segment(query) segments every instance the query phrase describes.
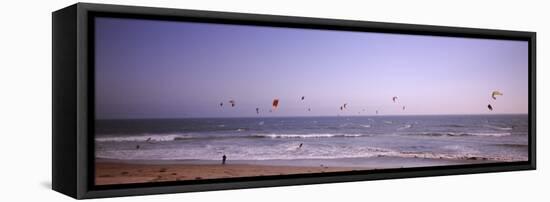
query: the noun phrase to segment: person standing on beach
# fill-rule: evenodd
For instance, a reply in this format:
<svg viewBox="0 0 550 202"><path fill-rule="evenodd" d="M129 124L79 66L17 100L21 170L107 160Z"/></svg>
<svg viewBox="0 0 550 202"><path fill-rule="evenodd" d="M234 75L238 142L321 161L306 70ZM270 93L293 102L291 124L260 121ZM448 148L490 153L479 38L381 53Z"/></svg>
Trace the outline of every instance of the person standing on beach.
<svg viewBox="0 0 550 202"><path fill-rule="evenodd" d="M226 161L227 158L225 154L222 156L222 165L225 165Z"/></svg>

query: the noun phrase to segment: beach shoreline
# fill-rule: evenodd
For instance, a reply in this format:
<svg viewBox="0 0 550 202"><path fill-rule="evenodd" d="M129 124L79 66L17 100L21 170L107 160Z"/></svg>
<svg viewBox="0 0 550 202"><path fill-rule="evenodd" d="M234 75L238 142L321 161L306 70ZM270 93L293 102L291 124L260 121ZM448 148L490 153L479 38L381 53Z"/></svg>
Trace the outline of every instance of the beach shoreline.
<svg viewBox="0 0 550 202"><path fill-rule="evenodd" d="M477 160L455 160L451 161L438 159L429 159L417 158L407 159L401 158L378 157L372 158L334 159L330 160L324 159L303 160L305 159L289 160L249 161L230 161L223 166L220 161L190 160L158 160L154 161L142 160L127 160L105 159L97 158L95 164L95 185L102 185L125 184L179 181L189 181L207 179L227 179L243 177L275 176L297 174L326 173L330 172L363 171L383 169L433 166L490 163L495 161ZM408 163L403 163L405 159ZM356 164L356 162L361 162L361 164Z"/></svg>
<svg viewBox="0 0 550 202"><path fill-rule="evenodd" d="M311 166L293 166L271 165L235 164L177 164L173 163L159 164L137 163L107 161L103 160L95 163L95 185L102 185L145 183L158 182L181 181L224 178L223 179L244 177L267 176L314 173L337 172L358 170L358 168L332 167L324 166L315 167ZM368 168L363 168L362 171Z"/></svg>

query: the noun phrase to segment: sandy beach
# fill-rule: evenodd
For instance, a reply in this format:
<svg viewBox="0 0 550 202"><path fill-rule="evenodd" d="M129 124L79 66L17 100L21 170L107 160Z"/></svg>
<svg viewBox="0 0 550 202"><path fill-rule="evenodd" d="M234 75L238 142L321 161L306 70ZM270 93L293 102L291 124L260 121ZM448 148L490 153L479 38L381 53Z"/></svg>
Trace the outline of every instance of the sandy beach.
<svg viewBox="0 0 550 202"><path fill-rule="evenodd" d="M173 181L192 180L209 179L242 177L259 176L282 175L295 174L346 171L354 170L353 168L331 167L325 167L281 166L255 165L240 164L212 165L188 164L141 164L113 162L96 162L96 185L122 184Z"/></svg>

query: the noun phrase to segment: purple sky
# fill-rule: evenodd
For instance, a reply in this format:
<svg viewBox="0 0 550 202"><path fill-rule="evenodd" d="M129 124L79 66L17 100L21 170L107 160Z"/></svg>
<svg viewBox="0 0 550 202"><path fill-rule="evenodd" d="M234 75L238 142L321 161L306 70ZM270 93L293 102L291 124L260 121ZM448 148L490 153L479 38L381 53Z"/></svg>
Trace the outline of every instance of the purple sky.
<svg viewBox="0 0 550 202"><path fill-rule="evenodd" d="M373 115L377 109L382 114L474 114L527 113L528 103L528 43L521 41L493 40L358 32L194 23L107 18L96 18L96 115L98 119L125 118L229 117L256 116L255 107L260 108L260 116L319 116L350 115ZM280 107L273 113L268 112L274 98L280 98ZM490 97L492 90L500 90L504 95L494 100ZM236 101L236 107L230 108L228 102L231 98ZM340 111L339 107L348 102L348 110ZM399 96L398 103L392 103L392 96ZM491 104L495 110L491 112L487 108L487 104ZM224 101L224 108L218 105ZM306 96L302 102L300 96Z"/></svg>

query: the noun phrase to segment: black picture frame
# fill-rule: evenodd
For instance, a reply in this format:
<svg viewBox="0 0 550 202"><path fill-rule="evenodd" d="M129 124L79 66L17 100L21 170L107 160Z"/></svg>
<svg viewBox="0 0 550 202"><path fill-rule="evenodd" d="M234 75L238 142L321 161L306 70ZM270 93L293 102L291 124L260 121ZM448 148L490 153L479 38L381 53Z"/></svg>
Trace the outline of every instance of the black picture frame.
<svg viewBox="0 0 550 202"><path fill-rule="evenodd" d="M418 177L528 170L536 170L536 32L530 32L466 28L343 20L219 12L98 4L78 3L52 13L52 62L53 86L52 149L52 189L77 199L137 195L187 192L312 184ZM516 162L392 169L309 174L300 174L281 176L248 177L231 179L219 179L191 181L150 183L144 184L94 185L94 78L93 18L97 16L103 16L178 21L206 22L314 29L358 31L420 35L464 37L469 38L500 39L527 41L529 45L529 85L529 138L529 160L525 162Z"/></svg>

